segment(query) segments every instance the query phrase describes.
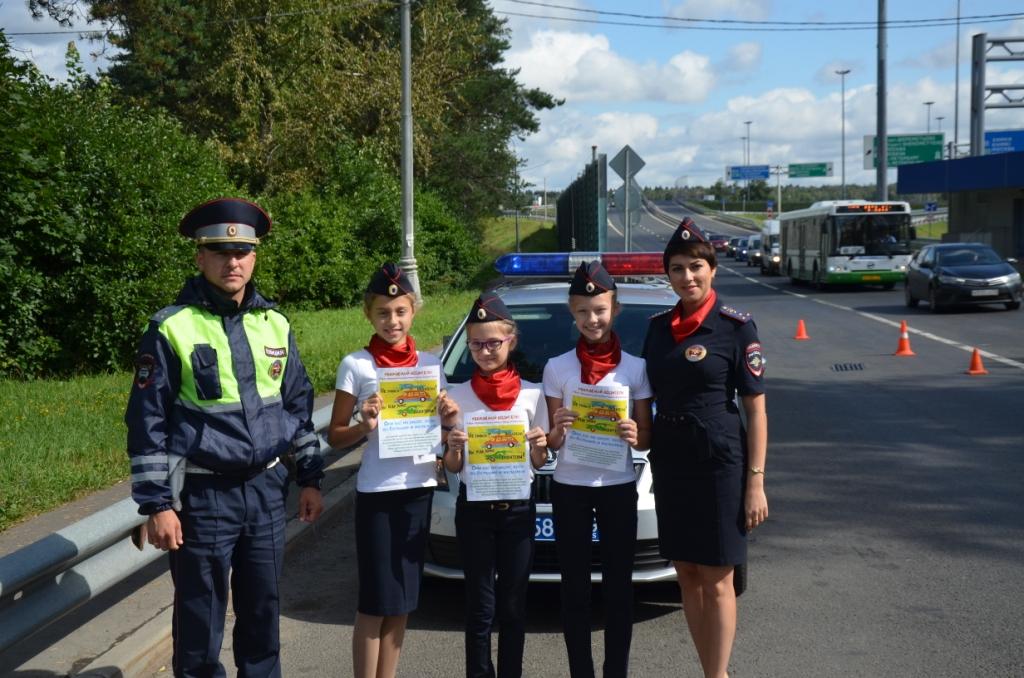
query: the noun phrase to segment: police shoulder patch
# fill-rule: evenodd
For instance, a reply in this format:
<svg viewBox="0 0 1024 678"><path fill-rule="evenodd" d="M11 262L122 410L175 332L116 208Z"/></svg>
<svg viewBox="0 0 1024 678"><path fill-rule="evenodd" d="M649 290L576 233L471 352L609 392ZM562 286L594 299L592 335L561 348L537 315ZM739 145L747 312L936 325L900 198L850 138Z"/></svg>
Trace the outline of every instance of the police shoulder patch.
<svg viewBox="0 0 1024 678"><path fill-rule="evenodd" d="M136 360L136 368L134 380L134 385L140 389L144 389L152 384L155 376L156 366L156 360L154 356L150 354L140 354Z"/></svg>
<svg viewBox="0 0 1024 678"><path fill-rule="evenodd" d="M739 311L728 306L720 306L720 314L724 316L740 322L742 324L750 321L752 317L751 314Z"/></svg>
<svg viewBox="0 0 1024 678"><path fill-rule="evenodd" d="M761 344L757 342L753 342L748 345L745 350L745 363L748 370L753 376L759 378L763 375L765 366L765 361L762 349Z"/></svg>

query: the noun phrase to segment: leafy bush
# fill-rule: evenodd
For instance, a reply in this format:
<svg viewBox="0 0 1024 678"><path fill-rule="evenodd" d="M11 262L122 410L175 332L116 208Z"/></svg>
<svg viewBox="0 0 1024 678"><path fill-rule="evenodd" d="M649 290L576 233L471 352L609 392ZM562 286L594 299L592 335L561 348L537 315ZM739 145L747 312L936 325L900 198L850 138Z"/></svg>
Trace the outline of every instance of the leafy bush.
<svg viewBox="0 0 1024 678"><path fill-rule="evenodd" d="M9 58L7 42L0 39L0 127L16 133L0 135L0 211L6 227L0 235L0 375L64 374L84 369L110 370L122 365L132 352L148 316L171 301L184 279L193 269L190 244L176 235L176 223L189 207L213 196L236 193L212 148L188 136L168 117L112 104L109 88L86 81L77 70L68 84L54 85L29 66ZM74 66L77 55L68 57Z"/></svg>

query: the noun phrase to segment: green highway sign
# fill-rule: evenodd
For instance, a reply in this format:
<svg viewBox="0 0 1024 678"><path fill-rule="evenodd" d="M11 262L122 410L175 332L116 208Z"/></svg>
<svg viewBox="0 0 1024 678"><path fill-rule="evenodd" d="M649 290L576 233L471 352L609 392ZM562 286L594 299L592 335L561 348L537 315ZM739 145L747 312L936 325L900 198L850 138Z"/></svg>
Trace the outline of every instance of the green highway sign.
<svg viewBox="0 0 1024 678"><path fill-rule="evenodd" d="M889 167L940 160L943 158L944 133L928 134L887 135L888 157L887 163ZM877 148L875 135L864 135L864 169L872 169L876 167L876 160Z"/></svg>
<svg viewBox="0 0 1024 678"><path fill-rule="evenodd" d="M820 162L818 163L803 163L789 164L787 172L790 178L829 177L833 176L833 162Z"/></svg>

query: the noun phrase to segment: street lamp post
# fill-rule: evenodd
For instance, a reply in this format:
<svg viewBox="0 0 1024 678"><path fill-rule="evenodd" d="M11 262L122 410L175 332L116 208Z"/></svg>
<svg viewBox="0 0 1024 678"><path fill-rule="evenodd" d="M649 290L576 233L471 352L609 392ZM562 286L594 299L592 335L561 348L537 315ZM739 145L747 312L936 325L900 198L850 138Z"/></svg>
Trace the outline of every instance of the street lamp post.
<svg viewBox="0 0 1024 678"><path fill-rule="evenodd" d="M942 132L942 121L946 117L942 116L936 116L935 120L936 119L938 123L938 132Z"/></svg>
<svg viewBox="0 0 1024 678"><path fill-rule="evenodd" d="M850 69L835 70L835 73L841 76L841 155L841 171L842 181L841 196L844 201L846 198L845 151L845 76L850 73Z"/></svg>
<svg viewBox="0 0 1024 678"><path fill-rule="evenodd" d="M745 169L747 163L747 141L748 137L744 136L740 136L741 144L741 161ZM746 195L744 191L740 191L741 198L743 206L741 211L746 212Z"/></svg>
<svg viewBox="0 0 1024 678"><path fill-rule="evenodd" d="M750 165L750 144L751 140L750 131L750 126L753 121L743 121L746 126L746 165ZM745 203L749 198L749 188L750 180L749 177L746 181L746 190ZM745 204L744 205L744 211L746 211Z"/></svg>
<svg viewBox="0 0 1024 678"><path fill-rule="evenodd" d="M926 106L926 132L930 133L930 122L931 118L930 113L932 105L936 102L933 101L927 101L922 103Z"/></svg>

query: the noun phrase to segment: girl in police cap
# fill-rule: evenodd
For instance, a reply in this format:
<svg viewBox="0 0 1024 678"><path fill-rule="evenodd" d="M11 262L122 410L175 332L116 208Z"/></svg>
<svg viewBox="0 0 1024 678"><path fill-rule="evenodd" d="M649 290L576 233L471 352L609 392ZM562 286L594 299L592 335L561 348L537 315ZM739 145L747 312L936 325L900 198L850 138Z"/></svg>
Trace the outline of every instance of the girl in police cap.
<svg viewBox="0 0 1024 678"><path fill-rule="evenodd" d="M746 534L767 519L768 512L763 483L767 436L763 378L764 357L755 326L749 315L722 304L712 286L716 270L716 251L689 217L682 222L665 248L663 262L670 284L681 300L673 309L652 317L645 342L644 355L657 406L650 458L652 468L661 555L672 562L677 572L685 617L706 677L720 678L726 675L736 627L735 567L746 563ZM735 397L738 393L746 418L746 429L741 422Z"/></svg>
<svg viewBox="0 0 1024 678"><path fill-rule="evenodd" d="M534 498L500 497L493 501L468 501L467 482L472 482L465 470L468 436L466 430L456 429L449 434L444 460L449 471L461 473L455 523L465 576L466 604L466 678L519 678L522 674L522 660L525 637L526 595L533 555L536 510ZM546 403L540 385L522 380L509 358L517 343L517 325L499 296L485 292L475 302L466 323L467 343L476 368L470 381L453 386L448 395L465 415L480 411L518 411L526 415L531 481L534 469L546 464L548 417ZM497 674L491 658L491 630L496 618L500 624Z"/></svg>
<svg viewBox="0 0 1024 678"><path fill-rule="evenodd" d="M409 457L381 458L379 452L378 417L384 403L378 391L377 368L438 366L441 362L432 354L419 352L410 331L419 304L407 275L395 265L387 262L373 274L364 296L364 314L375 331L366 347L343 358L337 372L336 393L328 439L332 447L347 447L367 438L357 479L355 521L359 591L357 613L353 633L353 664L356 678L385 678L396 674L408 614L416 608L428 531L432 494L436 482L436 461L439 450L435 450L430 440L425 440L422 453ZM438 405L445 437L458 418L458 406L444 394L444 371Z"/></svg>
<svg viewBox="0 0 1024 678"><path fill-rule="evenodd" d="M572 678L591 678L595 675L591 647L591 575L592 531L595 518L599 535L602 572L602 593L606 604L604 678L626 677L632 630L632 572L637 526L637 497L634 466L629 448L648 449L651 420L651 391L643 360L623 351L612 325L620 310L614 280L597 261L579 265L569 289L569 308L580 336L576 348L549 360L544 369L543 383L551 422L548 444L560 449L579 414L571 408L573 395L582 384L629 388L629 415L617 423L618 436L625 442L620 465L612 470L577 463L560 453L551 489L556 546L560 569L563 630Z"/></svg>

